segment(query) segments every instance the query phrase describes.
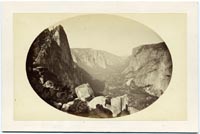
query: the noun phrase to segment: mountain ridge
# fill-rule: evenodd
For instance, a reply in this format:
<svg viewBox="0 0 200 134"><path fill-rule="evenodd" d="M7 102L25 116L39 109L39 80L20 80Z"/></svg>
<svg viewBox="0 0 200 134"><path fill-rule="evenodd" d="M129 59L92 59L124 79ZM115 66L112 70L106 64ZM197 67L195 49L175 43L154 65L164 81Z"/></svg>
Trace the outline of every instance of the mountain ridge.
<svg viewBox="0 0 200 134"><path fill-rule="evenodd" d="M41 95L41 97L49 103L51 103L54 98L56 102L61 99L55 94L57 93L64 94L61 100L65 102L68 101L76 96L75 93L74 88L79 85L87 82L92 80L89 74L82 69L75 63L73 61L71 54L71 52L65 31L61 25L59 25L50 30L46 29L35 39L29 51L26 64L27 68L27 75L30 83L33 88L37 93ZM49 102L50 97L53 99ZM48 90L46 89L52 87Z"/></svg>
<svg viewBox="0 0 200 134"><path fill-rule="evenodd" d="M121 64L123 64L124 60L124 59L119 56L113 54L102 50L98 50L90 48L71 48L72 55L74 62L75 62L81 67L88 72L91 76L99 78L101 80L105 80L105 76L103 75L107 75L107 73L115 71L116 69L113 68L120 68Z"/></svg>
<svg viewBox="0 0 200 134"><path fill-rule="evenodd" d="M74 61L81 67L88 72L92 76L98 78L102 80L110 79L110 75L112 75L116 77L121 77L125 80L129 81L130 84L130 78L134 82L137 87L148 87L148 91L146 88L146 92L150 93L150 94L155 96L159 96L164 92L168 85L171 78L172 68L171 56L167 47L165 43L163 42L158 42L160 43L148 44L143 45L133 48L132 47L132 52L128 57L124 58L102 50L98 50L90 48L71 48L72 56ZM102 67L98 67L92 66L93 67L88 67L88 62L93 62L89 64L96 63L93 61L96 57L96 56L92 54L95 52L99 52L98 56L99 55L104 55L104 53L108 53L110 55L106 55L102 60L113 59L108 56L115 56L115 62L114 62L113 66ZM100 72L104 77L105 78L99 77L93 72ZM102 63L97 61L98 65L102 65ZM84 60L86 58L93 59L93 60ZM117 58L120 60L116 60ZM120 66L116 65L120 64ZM105 62L104 65L106 65ZM119 69L116 68L121 68Z"/></svg>

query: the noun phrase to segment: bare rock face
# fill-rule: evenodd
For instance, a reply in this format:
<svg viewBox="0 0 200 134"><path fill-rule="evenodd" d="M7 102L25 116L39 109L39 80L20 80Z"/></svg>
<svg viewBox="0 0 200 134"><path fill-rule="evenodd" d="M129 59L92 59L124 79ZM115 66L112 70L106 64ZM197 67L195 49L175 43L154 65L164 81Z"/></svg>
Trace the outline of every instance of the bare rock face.
<svg viewBox="0 0 200 134"><path fill-rule="evenodd" d="M108 53L104 51L91 49L87 48L77 48L71 49L73 59L78 65L89 73L93 78L104 82L105 84L104 90L100 92L105 95L110 94L108 95L115 96L122 95L123 93L119 93L120 88L125 93L127 89L124 85L128 86L134 89L139 88L143 90L147 93L153 96L159 97L163 93L167 87L170 81L172 72L172 62L170 53L165 43L161 42L162 43L143 45L132 50L132 54L127 58L118 56ZM114 91L118 90L118 92Z"/></svg>
<svg viewBox="0 0 200 134"><path fill-rule="evenodd" d="M94 68L101 68L105 69L109 67L110 66L117 64L118 64L123 61L122 60L120 57L115 55L102 50L97 50L89 48L73 48L72 50L71 48L73 58L75 62L80 63L81 65L81 63L85 64L89 67Z"/></svg>
<svg viewBox="0 0 200 134"><path fill-rule="evenodd" d="M117 71L118 71L123 64L124 63L124 59L121 57L110 53L102 50L97 50L89 48L72 48L71 51L74 62L75 62L92 76L96 79L103 80L105 80L108 74L109 75Z"/></svg>
<svg viewBox="0 0 200 134"><path fill-rule="evenodd" d="M82 69L77 66L73 61L71 54L67 37L63 28L61 25L48 29L46 29L36 38L31 47L28 53L26 67L27 65L27 75L31 85L36 92L44 99L48 101L62 101L67 102L67 98L73 98L75 94L74 88L79 85L86 82L90 80L90 75Z"/></svg>
<svg viewBox="0 0 200 134"><path fill-rule="evenodd" d="M129 58L129 65L124 69L123 73L129 81L131 80L139 87L144 87L146 92L155 96L159 96L164 92L168 85L170 81L172 72L172 63L171 56L167 47L165 43L163 42L161 43L149 45L145 45L133 49L132 54Z"/></svg>

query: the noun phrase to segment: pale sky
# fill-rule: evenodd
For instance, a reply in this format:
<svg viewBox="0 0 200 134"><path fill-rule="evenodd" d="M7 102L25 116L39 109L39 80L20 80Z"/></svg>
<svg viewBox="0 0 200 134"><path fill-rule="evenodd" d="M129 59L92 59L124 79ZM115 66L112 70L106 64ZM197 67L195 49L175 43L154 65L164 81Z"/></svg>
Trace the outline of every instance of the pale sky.
<svg viewBox="0 0 200 134"><path fill-rule="evenodd" d="M144 25L133 20L114 15L99 14L95 14L91 15L92 14L88 15L82 15L74 17L61 21L60 23L64 28L67 35L70 47L71 48L91 48L95 49L104 50L120 56L127 56L131 54L132 48L144 44L148 44L162 42L163 40L153 31Z"/></svg>

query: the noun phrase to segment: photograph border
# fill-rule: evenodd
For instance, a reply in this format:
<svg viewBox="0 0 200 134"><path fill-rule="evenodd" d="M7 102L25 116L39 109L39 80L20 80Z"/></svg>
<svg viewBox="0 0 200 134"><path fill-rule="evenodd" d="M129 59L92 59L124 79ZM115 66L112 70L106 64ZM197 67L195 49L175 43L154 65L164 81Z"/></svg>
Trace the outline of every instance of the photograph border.
<svg viewBox="0 0 200 134"><path fill-rule="evenodd" d="M198 35L198 27L197 18L198 2L4 2L2 8L3 8L2 33L2 131L33 131L64 132L197 132L198 130ZM70 12L83 13L99 13L97 12L106 13L187 13L187 107L187 121L109 121L109 126L106 121L38 121L15 121L13 116L14 110L13 98L14 94L14 76L13 78L14 70L14 63L13 34L13 14L16 13L72 13Z"/></svg>

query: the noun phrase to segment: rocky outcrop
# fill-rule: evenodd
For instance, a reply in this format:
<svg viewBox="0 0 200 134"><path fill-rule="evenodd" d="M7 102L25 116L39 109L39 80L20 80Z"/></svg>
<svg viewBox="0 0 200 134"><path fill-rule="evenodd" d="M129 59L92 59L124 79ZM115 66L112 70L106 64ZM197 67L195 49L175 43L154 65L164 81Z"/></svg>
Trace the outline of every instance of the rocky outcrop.
<svg viewBox="0 0 200 134"><path fill-rule="evenodd" d="M172 62L170 54L168 49L165 43L161 42L162 43L148 45L144 45L133 49L132 54L129 58L129 65L124 69L123 74L125 74L125 77L128 81L129 84L131 79L135 84L139 87L144 87L147 92L155 96L159 96L164 92L168 85L170 81L172 72Z"/></svg>
<svg viewBox="0 0 200 134"><path fill-rule="evenodd" d="M120 113L124 111L128 111L128 98L127 94L123 94L125 95L114 97L115 98L111 98L111 105L107 105L106 108L110 110L112 112L112 116L115 117L117 117Z"/></svg>
<svg viewBox="0 0 200 134"><path fill-rule="evenodd" d="M91 80L90 75L82 69L75 63L73 61L71 54L67 37L63 28L61 25L48 29L46 29L36 38L31 47L28 53L26 67L27 65L27 75L31 85L36 92L44 99L50 103L50 100L66 102L73 99L75 97L75 93L74 88L79 85L87 82Z"/></svg>
<svg viewBox="0 0 200 134"><path fill-rule="evenodd" d="M42 32L36 39L30 49L27 61L27 65L29 69L28 73L34 68L39 66L45 68L50 72L56 75L58 81L63 85L68 85L73 86L81 84L84 80L83 79L83 72L78 68L76 64L73 63L73 61L66 34L65 33L63 27L59 25L51 30L47 29Z"/></svg>

